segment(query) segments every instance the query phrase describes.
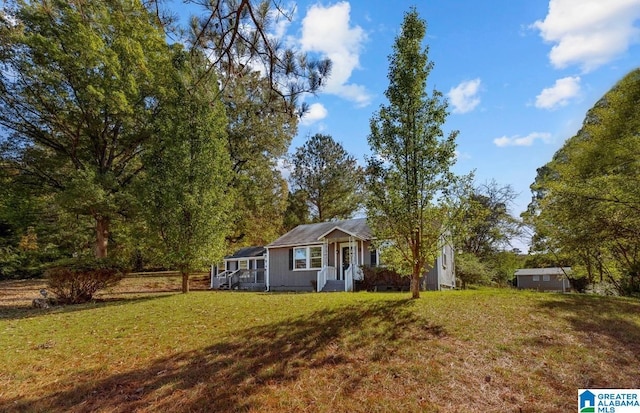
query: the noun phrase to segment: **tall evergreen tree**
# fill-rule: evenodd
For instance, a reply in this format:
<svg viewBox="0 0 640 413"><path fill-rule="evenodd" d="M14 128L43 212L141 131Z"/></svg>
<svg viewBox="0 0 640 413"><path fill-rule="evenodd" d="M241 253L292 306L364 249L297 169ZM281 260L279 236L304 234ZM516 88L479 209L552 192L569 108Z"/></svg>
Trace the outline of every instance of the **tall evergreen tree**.
<svg viewBox="0 0 640 413"><path fill-rule="evenodd" d="M354 156L350 155L341 144L328 135L316 134L309 139L303 146L298 148L291 158L291 163L293 167L290 178L291 188L299 194L303 193L310 210L312 222L322 222L330 220L351 218L362 205L362 194L363 172Z"/></svg>
<svg viewBox="0 0 640 413"><path fill-rule="evenodd" d="M367 174L368 197L367 202L368 222L376 239L387 241L386 260L399 271L411 274L411 290L413 298L419 298L420 279L433 263L441 248L449 214L444 201L456 182L456 177L449 171L455 161L455 138L458 132L452 132L445 138L442 130L447 114L447 103L440 92L434 89L431 95L426 92L427 78L434 64L428 60L428 48L421 48L426 32L426 25L413 7L405 16L400 33L395 40L388 73L389 85L385 94L390 104L383 105L370 121L371 131L368 139L373 155L368 161Z"/></svg>

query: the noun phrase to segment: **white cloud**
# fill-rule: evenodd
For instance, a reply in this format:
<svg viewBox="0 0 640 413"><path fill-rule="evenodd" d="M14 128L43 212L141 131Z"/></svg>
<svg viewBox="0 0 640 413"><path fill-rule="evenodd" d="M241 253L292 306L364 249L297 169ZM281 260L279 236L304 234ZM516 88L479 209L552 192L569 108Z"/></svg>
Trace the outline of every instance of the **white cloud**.
<svg viewBox="0 0 640 413"><path fill-rule="evenodd" d="M318 103L314 103L309 106L309 110L302 117L300 121L302 125L308 126L318 121L323 119L327 117L328 112L326 108L322 104Z"/></svg>
<svg viewBox="0 0 640 413"><path fill-rule="evenodd" d="M539 20L532 24L533 28L538 29L542 38L546 41L554 44L549 55L550 60L555 68L564 68L571 65L577 65L587 72L611 61L626 51L631 44L640 41L640 30L635 24L640 17L640 0L550 0L548 13L544 20Z"/></svg>
<svg viewBox="0 0 640 413"><path fill-rule="evenodd" d="M353 70L359 68L359 58L362 46L367 39L367 35L360 26L350 27L350 4L346 2L340 2L328 7L324 7L320 5L314 5L309 8L302 22L302 36L300 43L303 51L320 53L331 60L333 64L331 74L323 90L324 92L334 94L354 102L359 106L365 106L369 104L372 98L364 86L350 83L348 82Z"/></svg>
<svg viewBox="0 0 640 413"><path fill-rule="evenodd" d="M457 150L455 150L454 153L456 160L467 160L472 159L472 157L469 153L463 152L461 152Z"/></svg>
<svg viewBox="0 0 640 413"><path fill-rule="evenodd" d="M461 82L458 86L451 88L447 95L453 107L453 113L466 113L475 109L480 102L480 98L476 95L480 92L481 79L477 78L472 80Z"/></svg>
<svg viewBox="0 0 640 413"><path fill-rule="evenodd" d="M514 146L532 146L535 140L541 140L545 143L549 143L551 140L551 136L549 133L533 132L526 136L522 137L517 135L510 137L504 136L493 140L494 144L499 147Z"/></svg>
<svg viewBox="0 0 640 413"><path fill-rule="evenodd" d="M569 100L579 95L580 91L580 77L566 77L557 80L553 86L542 90L541 92L536 98L535 107L543 109L554 109L560 106L564 106L568 104Z"/></svg>

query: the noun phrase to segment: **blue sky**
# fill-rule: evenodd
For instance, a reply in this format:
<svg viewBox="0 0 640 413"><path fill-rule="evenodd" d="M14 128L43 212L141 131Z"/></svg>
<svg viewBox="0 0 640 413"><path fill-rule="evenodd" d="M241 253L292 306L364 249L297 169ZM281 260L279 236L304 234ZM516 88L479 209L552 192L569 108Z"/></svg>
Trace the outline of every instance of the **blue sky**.
<svg viewBox="0 0 640 413"><path fill-rule="evenodd" d="M436 88L448 97L451 113L444 127L445 132L459 129L457 172L464 173L474 170L478 184L493 179L503 185L509 184L520 194L512 212L518 214L525 209L530 199L529 185L533 182L537 168L549 161L556 150L579 129L587 110L626 73L640 64L640 0L515 0L469 1L465 0L395 1L371 1L353 0L337 2L298 1L295 20L286 29L288 40L306 51L330 57L334 63L334 74L327 88L317 96L305 98L313 109L303 120L291 149L303 144L308 136L318 133L329 134L342 143L348 151L363 160L369 153L367 139L370 117L385 101L384 92L387 87L388 56L406 11L414 4L428 26L425 42L435 66L428 80L428 89Z"/></svg>
<svg viewBox="0 0 640 413"><path fill-rule="evenodd" d="M307 137L316 133L330 134L363 163L368 150L369 119L385 100L384 92L387 87L388 57L406 11L414 5L428 26L425 42L435 66L428 80L428 89L437 88L448 97L451 112L443 131L459 130L457 173L475 171L476 183L482 183L494 179L501 185L509 184L520 194L512 210L516 216L525 209L530 199L529 186L535 178L537 168L549 161L556 150L579 129L587 110L624 75L640 63L640 0L472 0L386 1L372 0L330 1L300 0L292 4L285 1L280 5L295 11L292 23L281 21L274 30L287 44L316 56L326 56L333 60L333 73L325 89L317 95L304 98L312 110L303 118L291 150L304 144Z"/></svg>

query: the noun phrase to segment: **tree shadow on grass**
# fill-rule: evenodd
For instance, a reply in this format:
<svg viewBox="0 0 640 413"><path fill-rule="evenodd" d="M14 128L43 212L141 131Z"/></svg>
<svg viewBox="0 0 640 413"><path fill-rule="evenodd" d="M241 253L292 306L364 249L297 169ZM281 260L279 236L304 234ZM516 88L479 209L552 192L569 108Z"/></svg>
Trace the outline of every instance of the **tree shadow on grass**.
<svg viewBox="0 0 640 413"><path fill-rule="evenodd" d="M640 360L640 301L632 299L575 294L567 294L556 300L546 300L541 304L542 308L548 310L550 317L561 317L570 322L574 329L583 333L585 344L592 345L616 343L635 355L636 359ZM606 340L606 342L597 343L598 340Z"/></svg>
<svg viewBox="0 0 640 413"><path fill-rule="evenodd" d="M55 305L48 308L35 308L22 305L6 305L0 306L0 320L12 320L32 318L54 314L91 310L98 308L109 306L116 306L130 304L168 297L177 293L157 293L140 293L135 297L99 298L83 304L65 305Z"/></svg>
<svg viewBox="0 0 640 413"><path fill-rule="evenodd" d="M14 411L94 411L127 412L139 410L158 411L205 411L209 412L261 410L255 398L274 386L293 382L304 372L367 361L357 357L383 357L380 353L391 354L414 340L430 340L445 334L441 326L434 326L416 316L411 309L413 302L408 300L377 302L365 302L330 310L320 311L275 323L242 329L232 338L224 338L209 347L156 360L148 367L96 380L97 371L85 371L77 377L73 388L37 399L0 401L0 410L7 409ZM354 379L350 386L353 392L360 381ZM242 314L237 321L242 322Z"/></svg>

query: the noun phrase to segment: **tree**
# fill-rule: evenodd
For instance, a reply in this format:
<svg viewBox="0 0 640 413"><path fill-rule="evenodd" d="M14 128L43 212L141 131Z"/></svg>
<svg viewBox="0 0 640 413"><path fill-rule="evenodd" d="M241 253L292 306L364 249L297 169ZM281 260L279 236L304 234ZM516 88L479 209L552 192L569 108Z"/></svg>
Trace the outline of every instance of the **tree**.
<svg viewBox="0 0 640 413"><path fill-rule="evenodd" d="M465 290L468 284L489 284L490 280L490 275L487 266L474 255L469 253L461 253L456 255L456 277L461 281L463 290L464 288Z"/></svg>
<svg viewBox="0 0 640 413"><path fill-rule="evenodd" d="M203 51L209 58L206 74L214 70L221 81L222 89L226 91L228 83L257 71L263 74L268 86L269 102L280 100L281 106L290 114L302 114L308 109L305 103L298 105L298 98L304 93L314 93L323 86L330 73L332 64L329 59L316 60L301 52L290 47L285 47L286 42L277 35L281 26L292 20L295 12L295 5L285 4L278 0L184 0L184 3L192 4L201 8L198 16L192 17L187 31L188 38L184 38L185 30L176 24L176 15L162 7L164 0L145 0L146 7L154 14L165 29L169 37L178 36L180 42L189 45L192 49Z"/></svg>
<svg viewBox="0 0 640 413"><path fill-rule="evenodd" d="M299 190L295 192L289 192L287 199L287 206L283 220L283 232L287 232L299 225L310 223L309 210L306 200L306 195L303 191Z"/></svg>
<svg viewBox="0 0 640 413"><path fill-rule="evenodd" d="M312 222L322 222L335 219L347 219L352 217L362 204L362 196L363 170L357 163L356 159L345 150L341 144L337 142L329 135L315 134L291 156L291 164L293 168L289 181L293 190L303 194L310 208Z"/></svg>
<svg viewBox="0 0 640 413"><path fill-rule="evenodd" d="M445 138L442 130L447 114L447 103L440 92L434 89L431 95L426 93L427 78L434 64L428 60L428 48L422 49L422 42L426 33L426 25L414 8L405 14L400 34L395 38L388 75L389 85L385 93L390 105L383 105L370 121L371 133L367 139L374 155L368 159L367 174L367 185L368 191L367 208L368 222L376 239L387 241L391 247L386 249L392 252L389 257L398 271L411 274L411 289L413 298L419 298L419 279L434 261L441 248L451 212L447 207L446 201L458 179L450 170L455 161L455 138L458 132L452 132Z"/></svg>
<svg viewBox="0 0 640 413"><path fill-rule="evenodd" d="M212 74L203 76L204 56L177 51L173 60L176 66L174 84L177 92L170 108L165 111L159 121L158 133L161 138L145 160L147 165L144 186L148 224L154 234L158 234L161 239L166 261L182 273L182 292L189 292L189 273L219 260L224 256L224 242L228 229L228 215L234 200L234 193L226 190L231 177L231 165L226 146L224 107L216 97L218 90L217 80Z"/></svg>
<svg viewBox="0 0 640 413"><path fill-rule="evenodd" d="M578 262L578 270L583 271L590 280L605 276L621 294L637 294L640 290L640 248L637 241L640 236L640 139L638 133L640 125L640 69L635 69L628 74L600 99L586 115L582 128L555 153L552 160L539 170L535 181L531 186L534 197L524 218L535 228L534 247L559 257L570 255Z"/></svg>
<svg viewBox="0 0 640 413"><path fill-rule="evenodd" d="M156 20L138 1L110 0L103 1L55 0L44 2L19 0L15 9L5 8L0 24L0 114L2 157L34 185L45 186L56 195L55 202L69 212L91 217L95 224L95 257L106 257L113 220L129 209L130 198L126 191L143 168L141 157L148 142L153 139L152 124L159 113L164 99L164 75L169 55L163 32L156 24Z"/></svg>
<svg viewBox="0 0 640 413"><path fill-rule="evenodd" d="M517 195L510 185L500 186L496 181L491 181L473 188L465 201L467 205L461 221L462 231L457 236L456 248L460 251L472 254L481 259L485 259L509 246L512 239L521 235L521 223L509 213L509 209Z"/></svg>
<svg viewBox="0 0 640 413"><path fill-rule="evenodd" d="M226 131L228 149L232 164L233 178L230 182L230 189L238 193L231 218L233 222L232 229L227 241L235 247L247 245L264 245L272 241L280 234L286 203L287 188L286 183L277 167L278 160L284 156L297 129L297 117L288 114L281 100L270 100L269 82L256 71L245 76L229 80L222 96L228 120Z"/></svg>

